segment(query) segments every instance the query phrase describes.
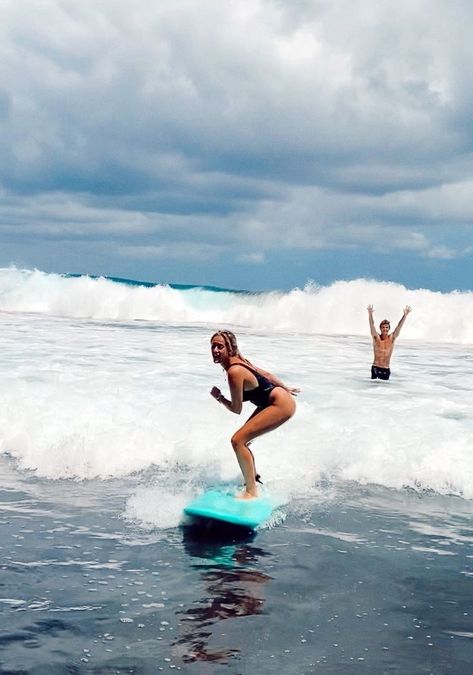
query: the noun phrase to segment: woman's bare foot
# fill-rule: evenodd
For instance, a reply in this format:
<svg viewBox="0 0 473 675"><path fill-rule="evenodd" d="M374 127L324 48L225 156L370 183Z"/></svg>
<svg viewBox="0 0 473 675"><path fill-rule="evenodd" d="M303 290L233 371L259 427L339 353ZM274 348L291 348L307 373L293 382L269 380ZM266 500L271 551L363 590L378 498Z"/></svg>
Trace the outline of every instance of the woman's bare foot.
<svg viewBox="0 0 473 675"><path fill-rule="evenodd" d="M238 499L248 500L253 499L258 497L257 492L253 493L246 490L244 490L241 494L236 497Z"/></svg>

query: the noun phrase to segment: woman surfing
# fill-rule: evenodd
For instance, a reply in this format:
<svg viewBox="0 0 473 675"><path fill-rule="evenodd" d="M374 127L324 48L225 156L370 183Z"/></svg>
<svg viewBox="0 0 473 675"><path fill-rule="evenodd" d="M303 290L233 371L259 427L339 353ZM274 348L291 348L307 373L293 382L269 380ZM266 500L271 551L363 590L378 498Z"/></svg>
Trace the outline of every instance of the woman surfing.
<svg viewBox="0 0 473 675"><path fill-rule="evenodd" d="M235 335L230 331L217 331L211 338L211 351L214 362L220 364L227 373L231 399L226 398L218 387L213 387L210 394L230 411L240 415L245 400L251 402L257 407L244 425L233 434L231 440L245 483L245 490L240 496L243 500L258 497L256 482L260 480L255 468L254 457L248 446L252 440L278 427L292 417L297 407L293 397L298 393L298 389L288 387L274 375L255 366L240 354Z"/></svg>

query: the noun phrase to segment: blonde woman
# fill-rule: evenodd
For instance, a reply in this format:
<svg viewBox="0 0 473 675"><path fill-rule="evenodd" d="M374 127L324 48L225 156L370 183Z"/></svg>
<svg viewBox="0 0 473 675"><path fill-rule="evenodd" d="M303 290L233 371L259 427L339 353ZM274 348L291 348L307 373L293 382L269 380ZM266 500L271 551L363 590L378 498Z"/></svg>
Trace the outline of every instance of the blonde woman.
<svg viewBox="0 0 473 675"><path fill-rule="evenodd" d="M220 364L227 373L230 398L226 398L218 387L213 387L210 393L220 403L233 413L240 414L245 401L251 402L257 407L244 425L234 433L231 440L245 483L245 489L241 496L244 500L258 497L256 483L260 477L256 472L254 458L249 446L252 440L280 426L294 415L296 405L293 397L298 393L298 389L288 387L274 375L255 366L240 354L235 335L230 331L217 331L211 338L211 351L214 363Z"/></svg>

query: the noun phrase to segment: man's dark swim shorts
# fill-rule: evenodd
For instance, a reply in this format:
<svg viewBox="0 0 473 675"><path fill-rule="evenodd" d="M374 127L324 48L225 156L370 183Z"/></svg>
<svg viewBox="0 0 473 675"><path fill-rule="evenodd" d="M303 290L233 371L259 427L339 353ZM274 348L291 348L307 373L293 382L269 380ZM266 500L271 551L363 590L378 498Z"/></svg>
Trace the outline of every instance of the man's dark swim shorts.
<svg viewBox="0 0 473 675"><path fill-rule="evenodd" d="M371 379L376 379L389 380L390 374L390 369L373 365L372 364L371 371Z"/></svg>

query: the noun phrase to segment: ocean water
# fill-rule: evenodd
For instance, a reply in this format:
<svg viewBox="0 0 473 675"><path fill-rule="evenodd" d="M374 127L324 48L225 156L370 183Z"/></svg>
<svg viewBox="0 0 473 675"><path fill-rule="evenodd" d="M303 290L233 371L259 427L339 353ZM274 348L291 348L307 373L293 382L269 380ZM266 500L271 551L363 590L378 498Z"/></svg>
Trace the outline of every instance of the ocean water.
<svg viewBox="0 0 473 675"><path fill-rule="evenodd" d="M12 268L0 270L0 474L0 570L0 673L14 673L244 673L470 673L473 660L473 451L473 294L409 290L396 284L360 279L319 288L314 282L294 291L257 294L206 288L143 285L135 282L54 275ZM226 389L225 373L210 359L209 336L221 327L235 330L243 355L301 389L294 419L252 445L265 490L279 504L271 521L253 535L236 537L234 532L196 532L182 521L182 507L203 490L219 484L239 486L241 480L229 439L252 409L251 403L240 418L228 412L208 395L213 384ZM413 306L394 351L390 382L370 381L371 352L366 306L374 303L376 323L387 316L394 326L406 304Z"/></svg>

